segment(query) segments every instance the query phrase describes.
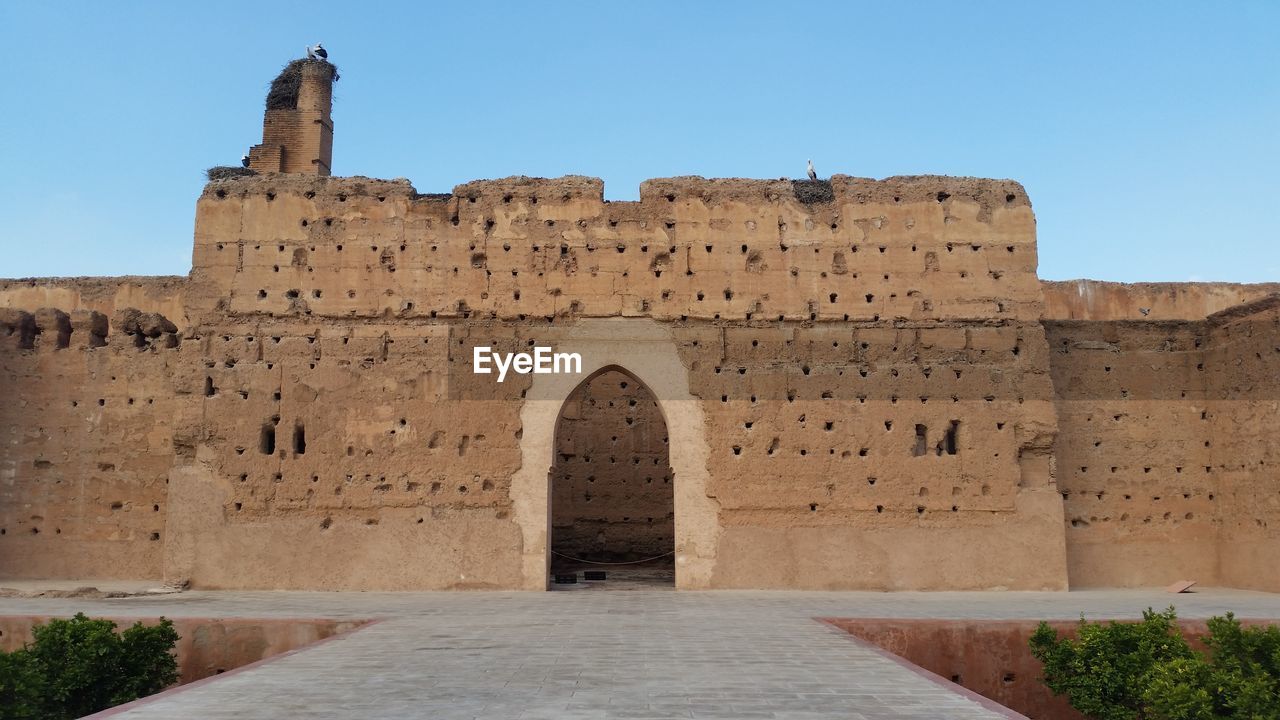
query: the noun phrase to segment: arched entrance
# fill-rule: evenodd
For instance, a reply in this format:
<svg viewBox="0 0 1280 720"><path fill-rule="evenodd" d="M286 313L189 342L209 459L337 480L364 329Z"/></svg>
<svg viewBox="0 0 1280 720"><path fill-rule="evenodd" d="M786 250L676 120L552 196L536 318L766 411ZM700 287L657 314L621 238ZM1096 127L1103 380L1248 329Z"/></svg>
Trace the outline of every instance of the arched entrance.
<svg viewBox="0 0 1280 720"><path fill-rule="evenodd" d="M550 472L551 494L551 570L554 575L573 573L582 578L587 570L605 571L607 580L595 587L674 586L675 514L667 425L656 397L643 383L622 368L610 365L582 382L567 398L557 420L554 461Z"/></svg>
<svg viewBox="0 0 1280 720"><path fill-rule="evenodd" d="M566 400L583 382L607 368L620 367L643 384L656 398L666 425L674 496L675 584L678 589L711 588L720 534L718 501L707 493L709 451L705 436L706 422L701 400L689 392L689 368L684 364L670 328L647 318L584 319L570 325L551 327L539 333L538 342L561 351L581 353L582 373L534 374L525 396L520 429L521 466L511 480L512 519L521 527L522 588L542 591L550 587L551 531L551 469L555 461L556 426Z"/></svg>

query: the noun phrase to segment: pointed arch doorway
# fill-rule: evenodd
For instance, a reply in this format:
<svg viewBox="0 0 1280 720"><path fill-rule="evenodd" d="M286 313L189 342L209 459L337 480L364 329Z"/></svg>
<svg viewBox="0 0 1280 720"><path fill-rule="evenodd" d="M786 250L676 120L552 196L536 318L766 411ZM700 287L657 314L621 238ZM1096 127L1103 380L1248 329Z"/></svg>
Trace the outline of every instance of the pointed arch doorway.
<svg viewBox="0 0 1280 720"><path fill-rule="evenodd" d="M708 449L703 401L690 393L690 372L682 358L671 328L647 318L582 319L572 325L549 328L539 333L538 342L561 351L581 353L581 374L533 374L520 415L521 466L511 480L512 517L521 529L521 588L543 591L551 587L552 482L557 424L566 401L582 382L609 368L625 368L626 373L640 381L654 397L666 426L674 508L674 534L675 584L677 589L712 588L720 534L719 502L708 493Z"/></svg>
<svg viewBox="0 0 1280 720"><path fill-rule="evenodd" d="M581 382L565 401L556 422L554 462L550 474L551 535L550 546L551 574L587 577L586 571L603 571L606 581L593 583L593 587L615 589L675 587L675 508L667 426L656 397L638 378L619 366L607 366Z"/></svg>

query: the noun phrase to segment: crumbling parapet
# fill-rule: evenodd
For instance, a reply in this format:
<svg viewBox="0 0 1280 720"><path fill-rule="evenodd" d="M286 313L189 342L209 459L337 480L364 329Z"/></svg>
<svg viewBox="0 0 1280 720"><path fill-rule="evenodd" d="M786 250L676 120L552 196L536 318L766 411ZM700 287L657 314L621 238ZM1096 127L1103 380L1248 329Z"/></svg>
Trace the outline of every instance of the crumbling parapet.
<svg viewBox="0 0 1280 720"><path fill-rule="evenodd" d="M72 329L69 315L65 312L54 308L40 308L34 315L38 342L51 344L55 348L60 349L69 347Z"/></svg>
<svg viewBox="0 0 1280 720"><path fill-rule="evenodd" d="M140 348L153 347L176 348L179 343L177 328L171 321L158 313L147 313L134 308L125 308L117 313L113 323L117 330L133 338L134 345Z"/></svg>
<svg viewBox="0 0 1280 720"><path fill-rule="evenodd" d="M86 339L87 346L91 348L102 347L106 345L109 324L106 315L96 311L86 310L77 310L70 313L70 323L73 334L79 334Z"/></svg>
<svg viewBox="0 0 1280 720"><path fill-rule="evenodd" d="M10 347L21 350L36 350L42 348L63 349L74 347L100 348L107 346L110 326L129 338L132 345L140 348L155 347L174 348L178 346L180 337L177 326L162 314L125 307L117 313L113 323L103 313L82 309L67 312L60 309L45 307L32 312L13 308L0 308L0 337L9 341Z"/></svg>
<svg viewBox="0 0 1280 720"><path fill-rule="evenodd" d="M15 343L19 349L34 349L34 339L37 331L34 318L31 313L20 310L5 308L0 308L0 329L6 338Z"/></svg>

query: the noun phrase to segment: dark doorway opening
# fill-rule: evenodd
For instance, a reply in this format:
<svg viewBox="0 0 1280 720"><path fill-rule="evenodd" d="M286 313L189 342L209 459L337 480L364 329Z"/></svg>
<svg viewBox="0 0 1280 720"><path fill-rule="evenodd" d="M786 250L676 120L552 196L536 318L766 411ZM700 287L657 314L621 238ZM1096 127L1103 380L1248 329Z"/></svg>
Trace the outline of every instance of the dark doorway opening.
<svg viewBox="0 0 1280 720"><path fill-rule="evenodd" d="M622 370L608 369L580 384L566 400L557 422L554 463L551 472L551 570L554 576L573 574L577 582L552 587L635 588L674 587L674 498L666 424L655 397L643 384ZM606 580L587 582L587 571L604 571Z"/></svg>

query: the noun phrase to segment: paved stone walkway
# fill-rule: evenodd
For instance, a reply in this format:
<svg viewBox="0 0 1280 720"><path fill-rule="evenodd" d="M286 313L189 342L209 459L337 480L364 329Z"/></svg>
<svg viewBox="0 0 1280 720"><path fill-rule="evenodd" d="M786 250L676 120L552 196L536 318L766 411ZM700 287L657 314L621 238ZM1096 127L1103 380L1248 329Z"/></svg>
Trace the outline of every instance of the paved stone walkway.
<svg viewBox="0 0 1280 720"><path fill-rule="evenodd" d="M1203 617L1232 610L1242 617L1280 618L1280 595L1212 590L1176 596L1154 591L1019 593L590 592L582 593L382 593L190 592L177 595L96 600L36 598L0 598L0 614L58 614L79 611L120 616L364 617L386 619L331 641L140 704L116 715L121 718L493 718L549 719L604 718L930 718L997 718L1003 715L916 673L813 617L1070 618L1137 617L1145 607L1175 604L1183 617Z"/></svg>

